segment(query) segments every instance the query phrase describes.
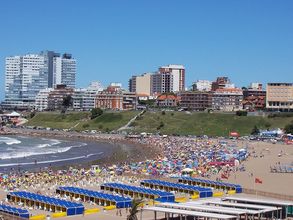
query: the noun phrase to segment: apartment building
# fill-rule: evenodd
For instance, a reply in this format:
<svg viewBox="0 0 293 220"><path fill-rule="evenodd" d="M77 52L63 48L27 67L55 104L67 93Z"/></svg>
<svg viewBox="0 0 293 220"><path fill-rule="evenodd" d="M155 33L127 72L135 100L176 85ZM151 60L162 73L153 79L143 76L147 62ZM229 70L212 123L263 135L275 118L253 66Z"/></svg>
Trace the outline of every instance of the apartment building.
<svg viewBox="0 0 293 220"><path fill-rule="evenodd" d="M211 92L195 91L187 91L180 93L180 95L181 99L180 100L180 105L181 107L195 111L203 111L212 107L212 94Z"/></svg>
<svg viewBox="0 0 293 220"><path fill-rule="evenodd" d="M293 111L293 83L268 83L266 89L266 109L269 111L291 112Z"/></svg>

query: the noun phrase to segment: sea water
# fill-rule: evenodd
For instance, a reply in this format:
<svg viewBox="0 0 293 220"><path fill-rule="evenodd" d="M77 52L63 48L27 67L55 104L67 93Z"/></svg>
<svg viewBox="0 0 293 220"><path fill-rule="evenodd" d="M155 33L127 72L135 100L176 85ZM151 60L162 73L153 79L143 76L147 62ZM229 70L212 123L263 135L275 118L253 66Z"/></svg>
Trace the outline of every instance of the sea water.
<svg viewBox="0 0 293 220"><path fill-rule="evenodd" d="M43 165L43 166L54 165L57 163L60 165L71 163L75 163L77 161L83 161L94 160L101 157L104 153L108 153L114 147L107 143L97 143L80 141L62 140L57 139L36 137L14 136L0 136L0 172L3 168L12 167L31 167Z"/></svg>

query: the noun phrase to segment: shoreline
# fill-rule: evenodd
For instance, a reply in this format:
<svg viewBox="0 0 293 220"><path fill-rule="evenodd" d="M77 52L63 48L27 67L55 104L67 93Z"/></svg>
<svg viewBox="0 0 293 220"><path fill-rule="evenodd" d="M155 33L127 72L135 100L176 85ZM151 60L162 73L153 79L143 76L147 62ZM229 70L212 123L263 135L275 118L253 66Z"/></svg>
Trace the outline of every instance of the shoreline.
<svg viewBox="0 0 293 220"><path fill-rule="evenodd" d="M10 134L29 137L38 137L58 139L62 140L79 141L84 141L88 143L102 143L109 144L113 146L113 151L108 155L102 157L98 159L88 160L89 161L73 160L69 164L59 165L52 163L51 169L55 170L62 169L68 169L69 167L78 168L88 168L92 165L97 165L108 166L120 163L131 162L138 162L146 160L154 159L156 157L157 153L161 153L159 149L151 146L127 139L123 135L113 134L85 134L74 132L58 132L41 130L37 130L23 129L18 128L16 129L9 129L8 131ZM25 167L22 168L26 171ZM41 167L46 167L45 165Z"/></svg>

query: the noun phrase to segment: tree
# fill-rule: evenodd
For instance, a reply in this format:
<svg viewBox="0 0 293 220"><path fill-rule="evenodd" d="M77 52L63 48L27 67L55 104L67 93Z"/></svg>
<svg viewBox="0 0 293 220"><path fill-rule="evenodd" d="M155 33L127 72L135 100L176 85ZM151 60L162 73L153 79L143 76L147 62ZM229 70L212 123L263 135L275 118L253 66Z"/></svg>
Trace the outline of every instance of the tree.
<svg viewBox="0 0 293 220"><path fill-rule="evenodd" d="M72 96L70 95L68 95L63 98L62 106L67 109L69 107L73 105L73 103Z"/></svg>
<svg viewBox="0 0 293 220"><path fill-rule="evenodd" d="M30 114L30 118L33 118L36 114L35 110L34 112L33 110Z"/></svg>
<svg viewBox="0 0 293 220"><path fill-rule="evenodd" d="M93 119L103 114L103 110L99 108L93 108L91 111L91 119Z"/></svg>
<svg viewBox="0 0 293 220"><path fill-rule="evenodd" d="M139 211L138 209L141 205L143 203L143 199L139 199L135 198L134 200L133 198L132 205L132 206L129 211L129 215L127 216L127 220L138 220L138 219L137 215Z"/></svg>
<svg viewBox="0 0 293 220"><path fill-rule="evenodd" d="M293 121L291 121L291 123L285 126L285 132L288 134L293 134Z"/></svg>
<svg viewBox="0 0 293 220"><path fill-rule="evenodd" d="M258 135L260 132L256 125L255 125L252 130L251 133L251 135Z"/></svg>

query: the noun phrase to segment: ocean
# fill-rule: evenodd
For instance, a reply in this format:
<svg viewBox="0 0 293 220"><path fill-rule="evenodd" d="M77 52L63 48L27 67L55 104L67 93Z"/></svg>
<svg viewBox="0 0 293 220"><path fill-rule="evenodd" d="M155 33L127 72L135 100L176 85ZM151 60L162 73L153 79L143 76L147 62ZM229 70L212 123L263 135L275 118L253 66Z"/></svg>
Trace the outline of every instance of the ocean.
<svg viewBox="0 0 293 220"><path fill-rule="evenodd" d="M63 140L37 137L15 136L0 136L0 172L7 171L14 169L31 169L43 167L64 165L73 164L96 160L110 154L114 150L114 146L108 143L90 142L81 141Z"/></svg>

